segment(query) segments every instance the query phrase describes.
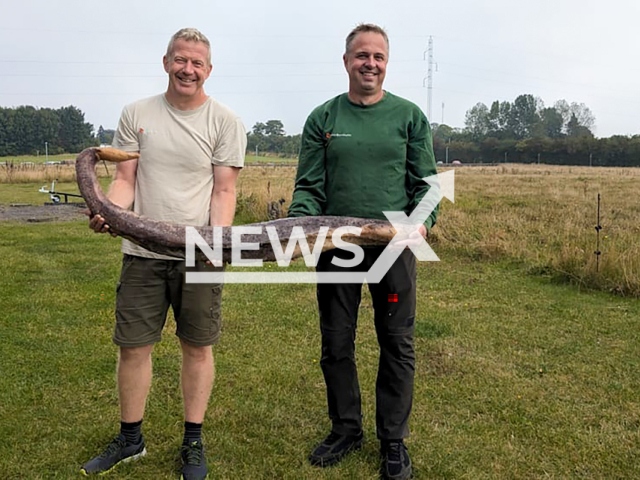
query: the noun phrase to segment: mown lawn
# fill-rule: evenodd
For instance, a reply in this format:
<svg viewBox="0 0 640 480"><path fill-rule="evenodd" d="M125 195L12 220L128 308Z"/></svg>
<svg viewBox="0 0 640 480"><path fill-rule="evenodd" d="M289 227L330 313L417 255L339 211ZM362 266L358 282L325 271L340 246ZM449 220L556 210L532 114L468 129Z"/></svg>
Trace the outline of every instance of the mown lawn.
<svg viewBox="0 0 640 480"><path fill-rule="evenodd" d="M639 301L554 283L549 277L527 275L523 267L505 261L475 261L451 248L434 246L442 262L420 265L417 331L417 374L411 437L408 442L418 479L639 478L640 452L640 378ZM115 285L119 271L119 240L91 233L83 222L27 225L0 222L0 358L0 479L78 478L78 467L102 448L117 431L118 412L114 373L116 349L111 341ZM377 365L377 352L370 299L364 296L358 332L358 358L364 405L366 442L364 449L336 467L323 471L306 465L308 451L328 432L323 381L318 361L320 343L314 285L226 285L224 292L224 334L216 350L217 376L204 430L212 479L377 479L378 447L375 437L373 392ZM119 466L110 478L163 479L178 478L178 450L182 433L182 410L179 385L179 349L170 320L154 357L155 376L144 426L149 453L140 463Z"/></svg>

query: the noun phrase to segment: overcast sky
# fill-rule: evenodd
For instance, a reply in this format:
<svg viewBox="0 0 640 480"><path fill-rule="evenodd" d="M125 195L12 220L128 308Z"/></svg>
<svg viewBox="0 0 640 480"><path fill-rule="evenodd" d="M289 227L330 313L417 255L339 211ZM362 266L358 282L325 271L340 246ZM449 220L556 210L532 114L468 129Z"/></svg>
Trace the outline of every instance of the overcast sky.
<svg viewBox="0 0 640 480"><path fill-rule="evenodd" d="M27 105L56 108L72 104L81 109L93 127L115 128L123 105L165 91L167 80L161 61L171 34L183 27L196 27L211 39L214 70L206 85L207 93L235 110L249 130L258 120L281 119L288 134L299 133L311 108L347 89L347 77L341 61L346 33L359 22L377 23L387 28L391 46L385 89L416 102L426 111L426 52L429 36L433 37L435 61L431 121L463 128L465 112L478 102L513 101L518 94L529 93L542 98L548 107L560 99L586 104L596 117L596 136L640 134L640 63L636 58L640 49L640 0L483 0L408 0L242 1L192 0L181 2L162 0L46 0L0 0L0 107Z"/></svg>

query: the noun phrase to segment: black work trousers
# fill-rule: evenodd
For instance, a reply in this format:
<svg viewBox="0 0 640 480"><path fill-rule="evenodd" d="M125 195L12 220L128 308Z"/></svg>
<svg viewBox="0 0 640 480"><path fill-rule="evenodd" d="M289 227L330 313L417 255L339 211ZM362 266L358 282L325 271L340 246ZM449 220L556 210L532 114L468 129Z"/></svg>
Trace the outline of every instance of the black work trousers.
<svg viewBox="0 0 640 480"><path fill-rule="evenodd" d="M409 435L408 421L412 406L415 367L414 330L416 299L416 260L412 252L406 249L395 262L379 284L369 284L373 304L375 325L380 352L376 389L376 417L377 437L382 440L402 439ZM344 435L355 435L362 431L361 399L355 357L355 342L358 310L361 300L362 284L318 284L317 289L322 340L321 365L327 388L328 410L333 432ZM320 272L349 271L368 271L384 249L383 248L365 248L365 258L358 267L342 268L330 263L335 256L349 260L353 255L342 250L332 250L321 254L316 270Z"/></svg>

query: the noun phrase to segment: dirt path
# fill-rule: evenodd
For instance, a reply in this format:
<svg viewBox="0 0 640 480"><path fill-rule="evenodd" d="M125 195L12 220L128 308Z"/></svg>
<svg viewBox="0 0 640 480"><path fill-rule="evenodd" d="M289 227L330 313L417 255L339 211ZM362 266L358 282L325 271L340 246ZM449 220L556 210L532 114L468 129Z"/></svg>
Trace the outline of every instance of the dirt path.
<svg viewBox="0 0 640 480"><path fill-rule="evenodd" d="M47 222L70 221L79 220L83 218L88 218L82 213L85 206L81 206L70 204L44 205L40 206L30 205L20 205L15 206L5 205L0 205L0 222L5 221L17 221L33 223Z"/></svg>

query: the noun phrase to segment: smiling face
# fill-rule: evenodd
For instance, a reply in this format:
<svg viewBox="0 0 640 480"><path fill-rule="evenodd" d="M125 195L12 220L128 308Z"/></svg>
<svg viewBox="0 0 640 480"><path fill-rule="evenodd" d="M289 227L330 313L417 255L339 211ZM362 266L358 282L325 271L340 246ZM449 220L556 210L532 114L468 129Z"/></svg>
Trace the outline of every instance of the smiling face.
<svg viewBox="0 0 640 480"><path fill-rule="evenodd" d="M388 45L381 34L373 32L361 32L354 38L348 50L343 57L345 67L349 76L349 99L356 103L371 104L381 100L383 96L382 86L385 77L388 58Z"/></svg>
<svg viewBox="0 0 640 480"><path fill-rule="evenodd" d="M166 97L170 104L179 109L184 110L194 109L201 105L207 98L203 86L212 71L212 66L209 61L209 49L205 43L177 39L174 43L172 53L163 57L164 68L169 76L169 85L166 93Z"/></svg>

